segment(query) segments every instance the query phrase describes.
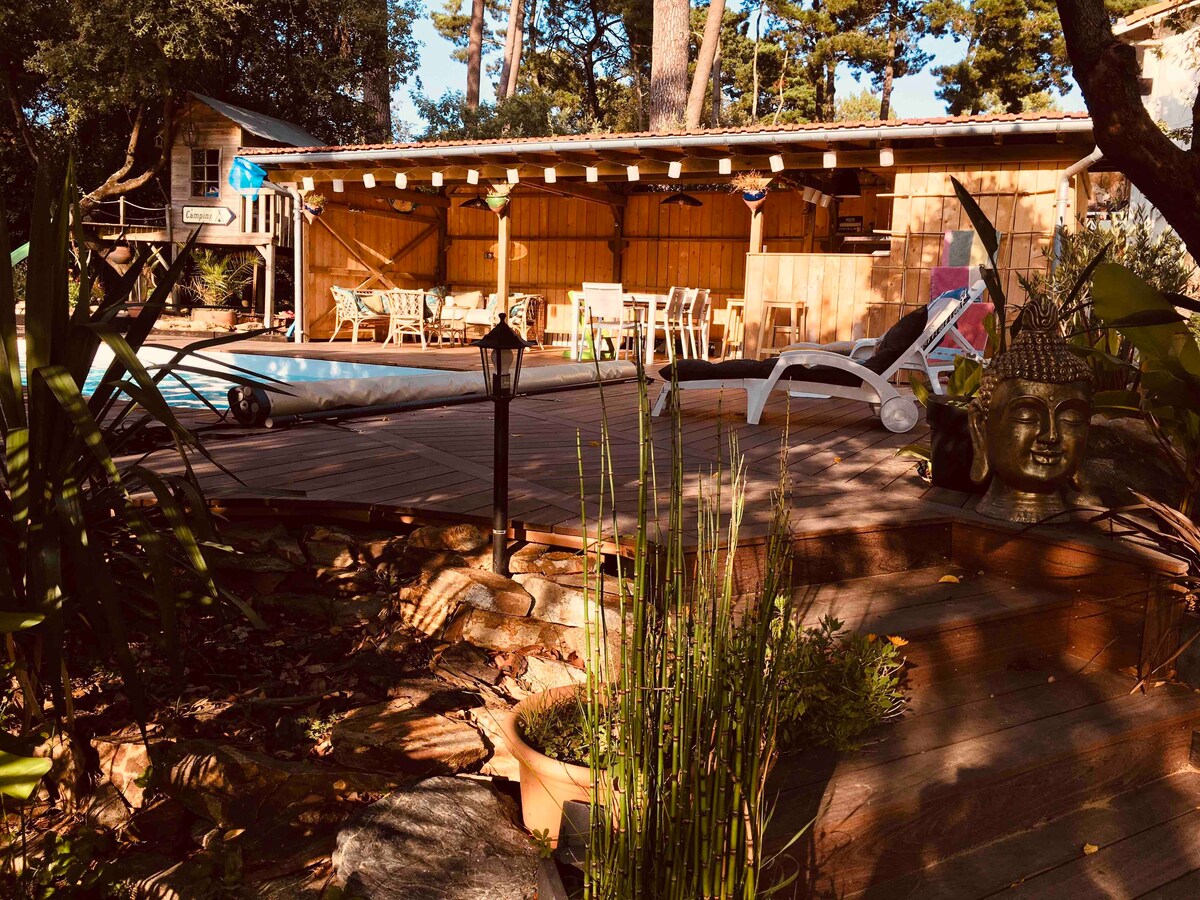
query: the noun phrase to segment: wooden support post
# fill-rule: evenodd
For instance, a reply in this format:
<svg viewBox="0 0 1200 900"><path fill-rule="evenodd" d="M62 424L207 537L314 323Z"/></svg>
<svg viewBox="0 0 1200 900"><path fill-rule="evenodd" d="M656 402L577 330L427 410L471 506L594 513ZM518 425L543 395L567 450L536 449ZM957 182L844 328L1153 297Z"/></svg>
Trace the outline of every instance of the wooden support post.
<svg viewBox="0 0 1200 900"><path fill-rule="evenodd" d="M760 291L750 284L749 272L751 267L747 264L747 281L744 294L745 304L743 312L743 357L749 359L757 359L763 321L763 299ZM763 204L751 211L749 247L749 254L763 253L764 232Z"/></svg>
<svg viewBox="0 0 1200 900"><path fill-rule="evenodd" d="M276 247L273 242L260 247L260 251L264 258L265 263L264 270L264 308L263 325L268 328L272 327L274 314L274 300Z"/></svg>
<svg viewBox="0 0 1200 900"><path fill-rule="evenodd" d="M624 239L623 235L624 211L623 207L610 207L614 221L614 233L610 245L612 260L612 276L611 281L615 283L621 283L623 279L623 259Z"/></svg>
<svg viewBox="0 0 1200 900"><path fill-rule="evenodd" d="M435 284L449 286L447 258L449 250L448 231L448 224L449 208L437 208L435 210L437 221L437 232L436 237L437 243L435 261Z"/></svg>
<svg viewBox="0 0 1200 900"><path fill-rule="evenodd" d="M503 311L507 311L510 285L510 275L509 266L511 226L510 219L511 202L503 207L497 214L498 224L498 232L496 258L497 262L497 289L498 299L497 308Z"/></svg>

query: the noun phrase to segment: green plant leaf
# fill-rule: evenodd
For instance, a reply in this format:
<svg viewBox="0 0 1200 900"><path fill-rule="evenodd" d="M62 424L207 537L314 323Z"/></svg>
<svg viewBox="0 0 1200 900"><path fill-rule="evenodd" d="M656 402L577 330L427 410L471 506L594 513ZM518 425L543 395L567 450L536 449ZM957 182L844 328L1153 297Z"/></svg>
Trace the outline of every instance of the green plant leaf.
<svg viewBox="0 0 1200 900"><path fill-rule="evenodd" d="M52 766L52 760L44 757L28 757L18 756L0 750L0 794L22 801L27 800L32 794L43 776L49 772Z"/></svg>
<svg viewBox="0 0 1200 900"><path fill-rule="evenodd" d="M1200 378L1200 348L1171 301L1125 267L1114 264L1103 264L1096 269L1092 292L1096 314L1108 327L1120 322L1132 323L1116 326L1142 354L1144 368L1159 369L1175 368ZM1168 315L1175 317L1167 322Z"/></svg>
<svg viewBox="0 0 1200 900"><path fill-rule="evenodd" d="M35 613L0 611L0 634L10 634L33 627L44 621L45 616Z"/></svg>

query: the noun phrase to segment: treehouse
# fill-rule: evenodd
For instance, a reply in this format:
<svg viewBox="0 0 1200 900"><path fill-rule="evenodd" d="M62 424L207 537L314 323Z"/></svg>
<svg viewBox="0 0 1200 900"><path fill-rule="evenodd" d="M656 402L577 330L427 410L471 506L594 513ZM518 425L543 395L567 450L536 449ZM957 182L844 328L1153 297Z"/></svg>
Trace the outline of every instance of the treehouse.
<svg viewBox="0 0 1200 900"><path fill-rule="evenodd" d="M248 148L277 149L315 145L318 140L295 125L193 92L180 114L174 130L167 175L169 203L154 207L122 197L105 201L89 215L87 223L98 239L120 245L150 244L155 246L154 265L166 265L176 248L194 231L198 231L197 243L211 247L258 251L264 264L256 275L256 291L268 322L273 310L277 251L290 252L294 232L292 198L285 191L262 191L253 202L230 187L229 173L238 154Z"/></svg>

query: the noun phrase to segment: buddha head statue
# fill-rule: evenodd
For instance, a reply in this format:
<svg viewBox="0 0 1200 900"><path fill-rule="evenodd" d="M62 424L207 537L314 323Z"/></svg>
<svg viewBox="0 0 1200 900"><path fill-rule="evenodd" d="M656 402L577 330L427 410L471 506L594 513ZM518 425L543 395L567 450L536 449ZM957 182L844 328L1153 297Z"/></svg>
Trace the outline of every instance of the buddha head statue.
<svg viewBox="0 0 1200 900"><path fill-rule="evenodd" d="M1067 510L1066 490L1071 486L1084 458L1092 406L1093 377L1088 367L1070 351L1058 330L1057 310L1047 298L1031 300L1022 311L1021 330L1006 351L995 358L986 368L980 388L969 409L969 424L974 453L971 477L981 483L991 474L992 482L977 508L982 515L1031 524Z"/></svg>

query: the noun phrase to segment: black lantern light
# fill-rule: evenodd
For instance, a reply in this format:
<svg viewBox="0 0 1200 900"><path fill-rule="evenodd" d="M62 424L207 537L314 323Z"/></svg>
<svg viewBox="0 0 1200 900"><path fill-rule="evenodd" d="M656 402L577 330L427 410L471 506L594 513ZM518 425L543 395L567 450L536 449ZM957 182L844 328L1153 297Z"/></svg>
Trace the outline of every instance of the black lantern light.
<svg viewBox="0 0 1200 900"><path fill-rule="evenodd" d="M835 197L842 198L860 197L862 193L860 180L857 170L845 169L839 169L833 174L831 192Z"/></svg>
<svg viewBox="0 0 1200 900"><path fill-rule="evenodd" d="M484 198L478 196L467 200L461 204L461 208L476 209L486 211L491 211L491 209Z"/></svg>
<svg viewBox="0 0 1200 900"><path fill-rule="evenodd" d="M479 347L486 394L495 404L493 488L493 572L508 575L506 552L508 522L509 404L518 388L524 351L530 344L513 331L506 321L506 315L501 313L497 325L472 345Z"/></svg>

